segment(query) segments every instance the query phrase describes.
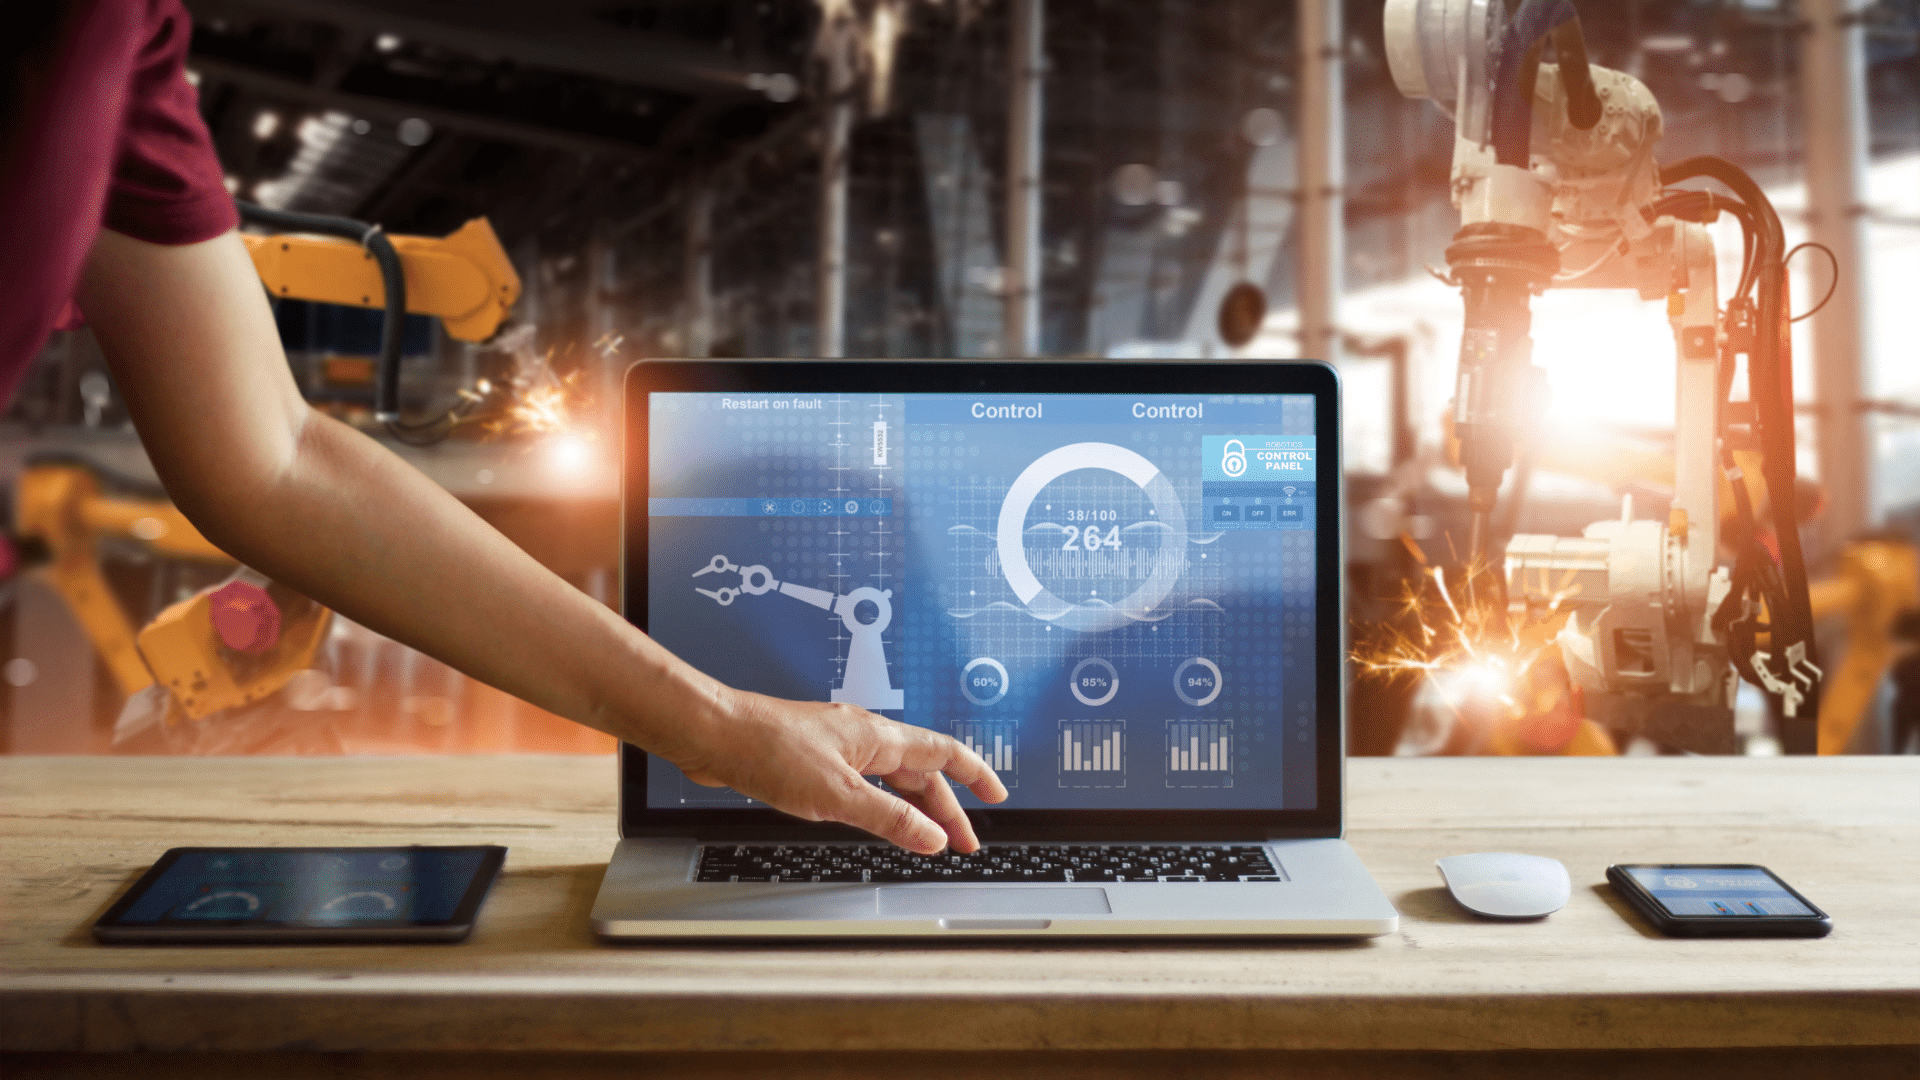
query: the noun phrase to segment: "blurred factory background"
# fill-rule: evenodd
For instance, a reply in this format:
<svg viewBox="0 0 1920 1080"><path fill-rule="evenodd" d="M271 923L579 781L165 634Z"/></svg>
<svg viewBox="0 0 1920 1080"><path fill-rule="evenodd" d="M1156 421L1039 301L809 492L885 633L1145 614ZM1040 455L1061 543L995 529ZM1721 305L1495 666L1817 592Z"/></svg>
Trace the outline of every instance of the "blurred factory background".
<svg viewBox="0 0 1920 1080"><path fill-rule="evenodd" d="M625 364L654 356L1335 358L1348 386L1349 576L1354 626L1392 619L1407 576L1465 537L1465 488L1441 421L1452 393L1462 321L1459 292L1432 275L1459 222L1448 195L1454 128L1431 103L1402 97L1386 62L1377 0L478 0L186 0L195 18L190 74L236 195L272 209L349 216L402 236L441 237L485 217L521 284L508 319L484 341L462 341L426 315L408 317L400 398L410 413L446 411L483 386L498 406L437 444L395 448L583 591L614 602L618 530L613 393ZM1822 238L1790 263L1796 314L1832 291L1837 302L1795 326L1794 360L1808 560L1828 668L1849 650L1877 650L1873 686L1850 745L1857 752L1920 752L1912 547L1920 537L1920 349L1909 323L1920 288L1920 0L1863 2L1838 34L1805 32L1833 0L1588 0L1581 4L1590 59L1643 79L1665 112L1660 161L1714 153L1751 172L1779 208L1790 243ZM609 752L613 741L528 707L336 616L321 630L308 666L267 699L180 724L141 713L139 672L114 663L98 621L55 585L17 521L30 473L81 470L88 552L128 627L138 627L233 572L216 557L167 545L165 504L94 342L81 330L56 334L0 422L0 480L13 543L0 574L0 749L17 753ZM1584 523L1672 498L1674 349L1663 306L1627 293L1565 290L1536 302L1533 335L1552 398L1514 476L1505 531L1577 534ZM1351 745L1357 754L1689 750L1625 731L1577 747L1569 734L1476 732L1433 679L1356 683ZM379 311L289 299L275 302L289 361L312 402L386 439L372 415ZM1755 691L1736 707L1734 753L1811 752L1813 727L1773 716ZM1714 226L1728 277L1739 272L1740 237L1730 221ZM1840 77L1812 51L1839 37Z"/></svg>

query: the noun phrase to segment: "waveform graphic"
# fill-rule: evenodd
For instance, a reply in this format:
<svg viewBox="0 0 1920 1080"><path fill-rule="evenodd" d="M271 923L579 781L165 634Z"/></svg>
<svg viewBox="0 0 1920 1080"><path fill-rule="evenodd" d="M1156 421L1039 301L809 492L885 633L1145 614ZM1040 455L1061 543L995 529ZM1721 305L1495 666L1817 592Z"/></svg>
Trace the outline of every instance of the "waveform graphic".
<svg viewBox="0 0 1920 1080"><path fill-rule="evenodd" d="M1140 581L1151 577L1169 564L1176 564L1183 573L1190 568L1190 562L1176 549L1154 549L1123 548L1117 551L1061 550L1057 544L1026 548L1025 557L1033 573L1038 577L1055 581ZM1001 568L997 553L989 553L983 558L982 567L991 576L1000 576Z"/></svg>
<svg viewBox="0 0 1920 1080"><path fill-rule="evenodd" d="M1023 613L1023 609L1007 601L994 601L982 607L969 610L961 609L949 609L948 614L952 617L958 619L971 618L986 612L1001 610L1014 614Z"/></svg>

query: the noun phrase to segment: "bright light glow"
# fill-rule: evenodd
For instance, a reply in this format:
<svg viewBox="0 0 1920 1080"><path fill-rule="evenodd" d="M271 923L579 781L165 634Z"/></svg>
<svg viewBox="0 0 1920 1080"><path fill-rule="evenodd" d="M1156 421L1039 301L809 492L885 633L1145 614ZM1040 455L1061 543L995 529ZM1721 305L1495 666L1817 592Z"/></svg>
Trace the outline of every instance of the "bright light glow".
<svg viewBox="0 0 1920 1080"><path fill-rule="evenodd" d="M869 109L876 114L884 113L888 107L892 74L898 39L905 33L906 12L893 3L883 2L876 6L872 14L867 45L870 69L869 96Z"/></svg>
<svg viewBox="0 0 1920 1080"><path fill-rule="evenodd" d="M398 49L402 43L400 38L396 35L391 33L380 33L375 40L375 48L382 53L389 53Z"/></svg>
<svg viewBox="0 0 1920 1080"><path fill-rule="evenodd" d="M1672 427L1676 397L1675 344L1663 303L1641 301L1636 291L1555 289L1533 299L1534 360L1546 373L1551 395L1546 411L1547 424L1555 427L1609 423L1656 429Z"/></svg>
<svg viewBox="0 0 1920 1080"><path fill-rule="evenodd" d="M252 132L256 139L263 140L269 139L278 129L280 122L280 117L278 113L270 110L264 110L256 115L252 128Z"/></svg>
<svg viewBox="0 0 1920 1080"><path fill-rule="evenodd" d="M1509 674L1505 666L1497 659L1488 659L1468 666L1461 671L1464 686L1474 693L1489 696L1499 696L1505 694L1508 688Z"/></svg>
<svg viewBox="0 0 1920 1080"><path fill-rule="evenodd" d="M1504 666L1483 661L1458 668L1437 668L1427 673L1427 678L1446 706L1457 712L1473 708L1485 709L1497 705L1512 707L1515 703L1515 678Z"/></svg>
<svg viewBox="0 0 1920 1080"><path fill-rule="evenodd" d="M1693 47L1695 41L1690 35L1681 33L1651 35L1643 39L1642 48L1648 52L1661 53L1674 53L1687 51Z"/></svg>
<svg viewBox="0 0 1920 1080"><path fill-rule="evenodd" d="M294 131L301 144L284 175L276 179L255 184L255 199L270 208L284 208L298 199L313 180L322 163L330 156L353 118L339 111L329 111L317 117L310 116L302 120Z"/></svg>
<svg viewBox="0 0 1920 1080"><path fill-rule="evenodd" d="M401 120L396 129L396 137L404 146L416 147L426 144L432 137L433 131L432 126L428 121L414 116Z"/></svg>
<svg viewBox="0 0 1920 1080"><path fill-rule="evenodd" d="M868 107L875 115L887 110L892 73L898 42L907 30L908 10L903 0L880 0L866 8L865 17L852 0L814 0L820 11L813 48L814 55L827 63L830 70L839 69L867 76ZM780 75L766 76L760 86L776 102L775 92Z"/></svg>
<svg viewBox="0 0 1920 1080"><path fill-rule="evenodd" d="M1629 290L1554 289L1533 301L1534 361L1548 372L1551 398L1546 421L1556 435L1589 421L1613 427L1672 429L1676 358L1662 302L1642 302ZM1865 373L1870 399L1903 402L1920 401L1920 363L1913 362L1912 298L1920 293L1920 153L1874 161L1867 168L1868 360ZM1415 278L1351 292L1342 298L1338 320L1344 329L1363 336L1410 335L1410 413L1422 443L1430 448L1439 440L1439 420L1454 392L1463 311L1458 291L1422 273ZM1876 449L1875 514L1920 500L1920 426L1911 418L1871 416ZM1348 393L1347 439L1350 462L1385 462L1389 440L1385 393ZM1816 252L1802 251L1791 263L1793 312L1804 312L1825 292L1829 264ZM1297 311L1279 308L1270 313L1246 355L1296 355ZM1807 240L1805 186L1794 184L1766 189L1781 216L1788 246ZM1741 253L1739 227L1727 216L1713 230L1723 303L1737 281ZM1794 389L1803 402L1814 401L1812 319L1794 324ZM1358 358L1343 363L1343 378L1374 378L1385 389L1385 364ZM1801 473L1816 478L1817 457L1810 415L1801 428Z"/></svg>
<svg viewBox="0 0 1920 1080"><path fill-rule="evenodd" d="M8 685L17 688L23 688L32 684L37 678L38 672L37 665L30 659L23 657L16 657L6 662L5 666L0 668L0 675Z"/></svg>
<svg viewBox="0 0 1920 1080"><path fill-rule="evenodd" d="M559 471L571 473L584 471L592 463L594 455L592 446L581 437L571 434L560 434L547 441L547 454L550 464Z"/></svg>

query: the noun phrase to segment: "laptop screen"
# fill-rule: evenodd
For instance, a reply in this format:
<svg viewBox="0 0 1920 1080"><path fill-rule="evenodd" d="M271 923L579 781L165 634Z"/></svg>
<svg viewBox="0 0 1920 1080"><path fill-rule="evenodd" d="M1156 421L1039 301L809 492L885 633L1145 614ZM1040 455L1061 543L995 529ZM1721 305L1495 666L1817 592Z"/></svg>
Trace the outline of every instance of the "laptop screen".
<svg viewBox="0 0 1920 1080"><path fill-rule="evenodd" d="M1316 609L1321 444L1314 394L852 392L795 390L656 391L645 395L645 628L666 648L731 686L792 699L845 701L961 739L998 772L1011 794L998 810L1311 810L1319 804L1321 744ZM647 757L644 801L649 810L738 810L757 806L739 793L695 785L662 759ZM628 529L640 511L630 482Z"/></svg>

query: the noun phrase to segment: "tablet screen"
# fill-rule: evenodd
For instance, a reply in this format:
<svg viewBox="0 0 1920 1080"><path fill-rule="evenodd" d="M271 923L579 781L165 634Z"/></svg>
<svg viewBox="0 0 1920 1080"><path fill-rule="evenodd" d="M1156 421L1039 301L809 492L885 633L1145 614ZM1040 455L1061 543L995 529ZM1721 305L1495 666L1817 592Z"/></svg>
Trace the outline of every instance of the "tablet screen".
<svg viewBox="0 0 1920 1080"><path fill-rule="evenodd" d="M102 923L121 927L214 927L229 925L329 928L419 926L439 926L469 918L501 864L506 848L490 846L461 847L311 848L198 848L170 850Z"/></svg>

